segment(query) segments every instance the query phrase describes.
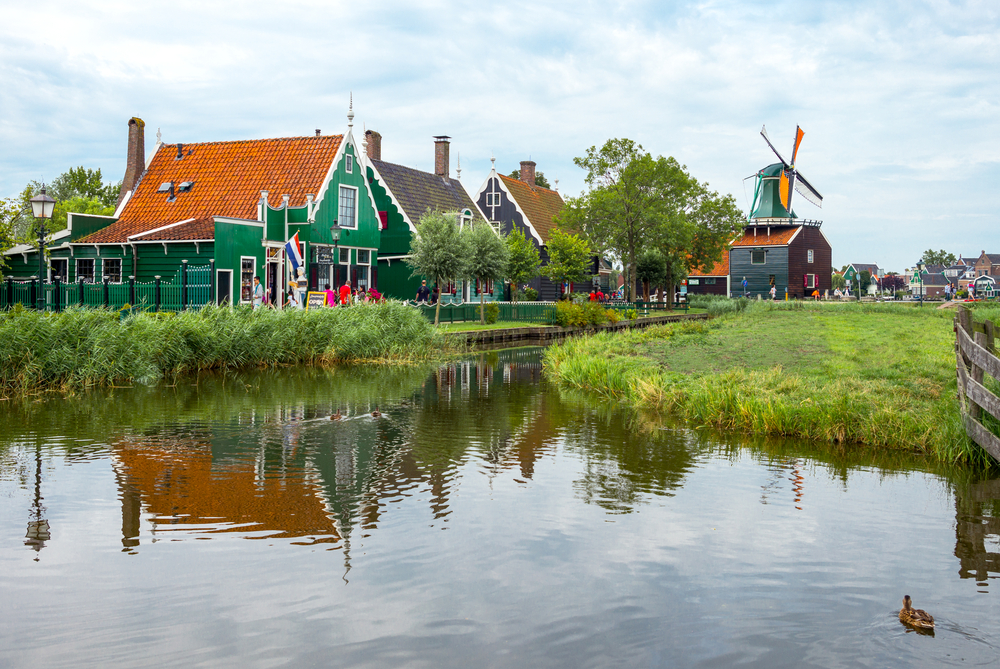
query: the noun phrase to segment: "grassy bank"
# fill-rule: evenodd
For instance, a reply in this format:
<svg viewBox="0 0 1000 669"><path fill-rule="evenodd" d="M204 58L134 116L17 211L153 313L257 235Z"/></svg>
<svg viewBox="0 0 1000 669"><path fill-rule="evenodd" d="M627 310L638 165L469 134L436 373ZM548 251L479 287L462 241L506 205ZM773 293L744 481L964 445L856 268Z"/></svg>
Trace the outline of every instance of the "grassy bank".
<svg viewBox="0 0 1000 669"><path fill-rule="evenodd" d="M545 357L548 376L564 388L584 389L638 408L674 413L694 424L761 434L785 435L836 442L859 442L880 447L918 449L948 461L985 461L985 455L967 440L960 421L954 367L952 311L879 304L817 305L805 303L743 304L741 309L707 322L661 326L641 331L574 339L549 349Z"/></svg>
<svg viewBox="0 0 1000 669"><path fill-rule="evenodd" d="M210 306L200 310L166 314L137 314L120 321L117 311L71 309L55 315L22 310L0 313L0 394L9 395L50 388L70 389L79 387L153 382L163 377L209 369L234 369L304 363L319 364L366 360L397 361L424 359L437 352L438 337L433 328L416 310L401 304L390 303L311 311L230 309Z"/></svg>

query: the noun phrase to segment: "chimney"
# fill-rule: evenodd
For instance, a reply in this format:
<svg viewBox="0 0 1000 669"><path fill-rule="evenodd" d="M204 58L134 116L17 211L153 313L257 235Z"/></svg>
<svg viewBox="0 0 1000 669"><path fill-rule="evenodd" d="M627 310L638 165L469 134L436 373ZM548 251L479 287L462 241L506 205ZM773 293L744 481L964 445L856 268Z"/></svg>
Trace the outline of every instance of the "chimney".
<svg viewBox="0 0 1000 669"><path fill-rule="evenodd" d="M521 161L520 166L520 180L526 183L531 187L535 187L535 171L536 163L533 161L527 160L529 161Z"/></svg>
<svg viewBox="0 0 1000 669"><path fill-rule="evenodd" d="M128 134L127 165L116 207L120 204L127 192L134 189L135 185L145 168L144 121L134 116L128 122Z"/></svg>
<svg viewBox="0 0 1000 669"><path fill-rule="evenodd" d="M315 130L315 136L319 137L320 135L321 137L321 129L316 128L318 129Z"/></svg>
<svg viewBox="0 0 1000 669"><path fill-rule="evenodd" d="M367 142L366 151L369 158L373 160L381 160L381 134L376 131L371 130L367 130L365 134Z"/></svg>
<svg viewBox="0 0 1000 669"><path fill-rule="evenodd" d="M449 178L450 166L450 160L449 156L450 144L450 137L446 136L435 136L435 175L445 178Z"/></svg>

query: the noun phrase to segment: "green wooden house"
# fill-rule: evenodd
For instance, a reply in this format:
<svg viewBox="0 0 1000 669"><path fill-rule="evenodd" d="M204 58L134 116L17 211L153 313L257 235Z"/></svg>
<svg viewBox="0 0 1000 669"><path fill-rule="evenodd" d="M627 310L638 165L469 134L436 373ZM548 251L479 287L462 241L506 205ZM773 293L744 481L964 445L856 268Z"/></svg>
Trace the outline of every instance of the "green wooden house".
<svg viewBox="0 0 1000 669"><path fill-rule="evenodd" d="M291 275L284 244L297 233L310 291L348 280L357 288L374 286L382 226L352 133L353 109L346 134L238 141L165 144L158 141L149 161L135 169L136 156L143 156L141 120L130 120L129 167L123 187L124 195L113 217L70 215L67 229L49 237L46 280L58 276L62 282L124 284L131 277L142 286L157 281L176 286L182 270L199 269L215 302L249 303L253 276L260 276L272 304L282 304ZM21 246L7 251L9 275L26 278L38 273L37 248ZM336 242L330 228L336 223L342 228Z"/></svg>

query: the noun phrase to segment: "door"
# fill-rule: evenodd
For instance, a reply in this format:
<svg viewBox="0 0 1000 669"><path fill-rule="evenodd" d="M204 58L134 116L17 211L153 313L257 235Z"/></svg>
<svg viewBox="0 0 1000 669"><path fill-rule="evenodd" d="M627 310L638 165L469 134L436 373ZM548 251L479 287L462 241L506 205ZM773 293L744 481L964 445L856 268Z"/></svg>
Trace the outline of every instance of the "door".
<svg viewBox="0 0 1000 669"><path fill-rule="evenodd" d="M269 304L279 307L279 266L278 262L268 262L265 273L266 288L269 299Z"/></svg>
<svg viewBox="0 0 1000 669"><path fill-rule="evenodd" d="M217 296L219 304L232 304L232 270L217 270Z"/></svg>

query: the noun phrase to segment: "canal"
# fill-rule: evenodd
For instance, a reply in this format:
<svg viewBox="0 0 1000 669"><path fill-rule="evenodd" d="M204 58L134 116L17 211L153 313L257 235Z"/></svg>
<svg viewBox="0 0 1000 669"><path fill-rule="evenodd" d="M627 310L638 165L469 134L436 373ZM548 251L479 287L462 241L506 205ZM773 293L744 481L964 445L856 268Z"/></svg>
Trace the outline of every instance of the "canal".
<svg viewBox="0 0 1000 669"><path fill-rule="evenodd" d="M404 667L777 667L996 666L1000 658L1000 615L995 580L1000 572L1000 482L904 453L883 453L688 429L651 417L625 413L591 398L564 395L545 383L537 347L477 353L441 367L292 369L181 379L173 385L112 389L0 407L0 666L5 667ZM938 620L934 634L918 634L895 617L905 593Z"/></svg>

